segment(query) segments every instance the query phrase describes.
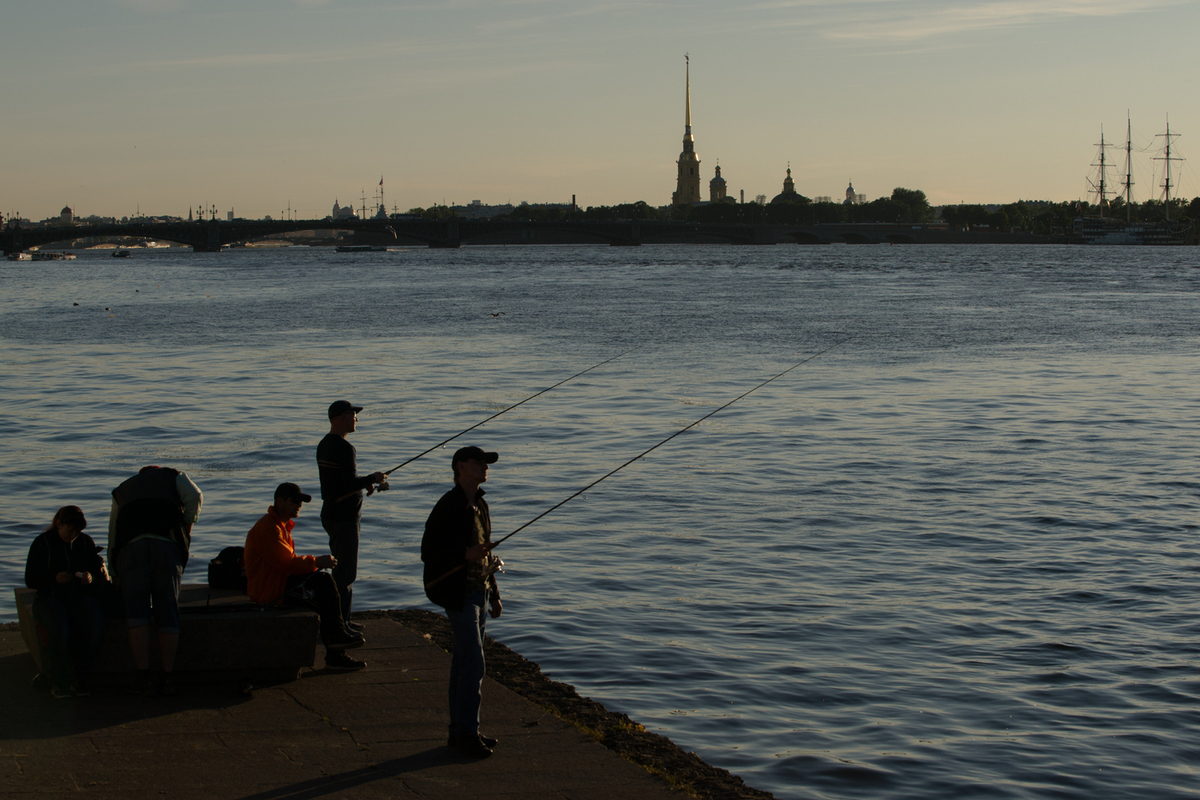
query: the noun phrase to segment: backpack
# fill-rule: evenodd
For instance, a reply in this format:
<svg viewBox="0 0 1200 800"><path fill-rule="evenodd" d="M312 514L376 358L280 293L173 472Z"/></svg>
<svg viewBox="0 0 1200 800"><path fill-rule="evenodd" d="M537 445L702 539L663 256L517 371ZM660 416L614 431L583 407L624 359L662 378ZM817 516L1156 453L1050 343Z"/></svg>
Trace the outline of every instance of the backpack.
<svg viewBox="0 0 1200 800"><path fill-rule="evenodd" d="M210 561L208 567L208 583L211 588L218 589L238 590L245 593L247 589L246 571L243 561L244 548L239 546L231 546L221 550L217 557Z"/></svg>

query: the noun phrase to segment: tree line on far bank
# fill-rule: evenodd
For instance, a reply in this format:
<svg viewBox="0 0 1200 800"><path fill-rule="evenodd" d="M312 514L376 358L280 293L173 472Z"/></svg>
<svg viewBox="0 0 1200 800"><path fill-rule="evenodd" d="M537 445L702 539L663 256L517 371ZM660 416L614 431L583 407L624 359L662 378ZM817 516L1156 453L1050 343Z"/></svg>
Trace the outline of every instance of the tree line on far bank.
<svg viewBox="0 0 1200 800"><path fill-rule="evenodd" d="M1102 216L1136 222L1163 221L1166 209L1161 201L1151 200L1127 206L1120 197L1106 203L1103 208L1085 201L1050 202L1040 201L1020 201L999 206L971 205L949 205L936 209L930 206L923 191L897 187L891 195L861 204L814 202L799 193L785 203L712 203L701 205L656 208L643 201L611 206L592 206L573 210L559 206L523 204L497 219L528 220L532 221L609 220L677 221L703 223L779 224L811 225L826 223L944 224L952 230L979 230L1014 231L1048 234L1070 232L1075 218ZM1189 201L1178 198L1171 200L1170 218L1200 221L1200 196ZM427 209L415 208L408 213L432 219L457 217L455 210L445 206L434 206Z"/></svg>

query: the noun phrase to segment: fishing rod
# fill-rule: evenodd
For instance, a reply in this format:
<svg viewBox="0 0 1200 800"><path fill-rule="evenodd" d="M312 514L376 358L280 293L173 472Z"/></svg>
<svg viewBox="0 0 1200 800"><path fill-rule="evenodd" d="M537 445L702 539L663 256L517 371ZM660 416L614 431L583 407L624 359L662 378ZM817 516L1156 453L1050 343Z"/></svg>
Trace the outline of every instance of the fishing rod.
<svg viewBox="0 0 1200 800"><path fill-rule="evenodd" d="M627 461L533 518L495 542L489 549L489 559L494 558L490 555L490 551L508 539L582 494L641 458L752 393L816 358L840 346L855 337L848 337L810 356L757 385L698 419ZM461 564L426 584L426 590L463 568L466 564ZM489 568L493 572L503 564L496 559L496 563L489 564Z"/></svg>
<svg viewBox="0 0 1200 800"><path fill-rule="evenodd" d="M382 474L389 475L410 463L500 416L578 377L615 360L641 347L639 345L581 371L518 402L498 412L410 458ZM360 491L354 490L337 498L336 502L340 502ZM380 487L387 487L386 481Z"/></svg>

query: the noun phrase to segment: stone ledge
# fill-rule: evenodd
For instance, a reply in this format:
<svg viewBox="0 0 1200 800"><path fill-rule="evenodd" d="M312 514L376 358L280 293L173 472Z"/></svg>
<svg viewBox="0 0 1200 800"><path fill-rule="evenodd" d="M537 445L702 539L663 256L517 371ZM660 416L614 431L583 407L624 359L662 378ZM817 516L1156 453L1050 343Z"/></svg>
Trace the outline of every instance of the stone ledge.
<svg viewBox="0 0 1200 800"><path fill-rule="evenodd" d="M212 589L206 584L186 584L180 590L181 632L175 672L184 682L209 682L253 680L259 684L295 680L303 667L314 667L320 620L315 612L291 608L268 608L252 603L246 595L236 591ZM109 618L100 651L93 668L93 681L99 685L126 682L134 669L124 620ZM43 667L31 608L36 593L32 589L16 588L15 595L20 629L25 642L38 667ZM151 662L157 664L157 656L152 653ZM151 635L152 652L156 637Z"/></svg>

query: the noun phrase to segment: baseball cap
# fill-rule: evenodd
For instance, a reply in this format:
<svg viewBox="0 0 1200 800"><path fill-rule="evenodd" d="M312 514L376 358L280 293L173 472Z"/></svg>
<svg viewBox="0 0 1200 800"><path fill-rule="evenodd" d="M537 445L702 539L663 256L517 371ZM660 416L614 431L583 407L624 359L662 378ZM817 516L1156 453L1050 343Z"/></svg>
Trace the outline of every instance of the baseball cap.
<svg viewBox="0 0 1200 800"><path fill-rule="evenodd" d="M498 457L498 453L494 452L485 452L481 448L474 446L468 446L459 449L455 453L452 460L452 464L456 464L461 461L477 459L489 464L497 463Z"/></svg>
<svg viewBox="0 0 1200 800"><path fill-rule="evenodd" d="M302 502L312 502L312 496L302 492L300 488L296 483L286 482L279 485L275 491L274 496L276 500L281 498L301 501Z"/></svg>
<svg viewBox="0 0 1200 800"><path fill-rule="evenodd" d="M338 400L331 404L328 410L328 415L331 420L346 413L352 412L356 413L362 411L364 407L352 405L349 401L343 400Z"/></svg>

